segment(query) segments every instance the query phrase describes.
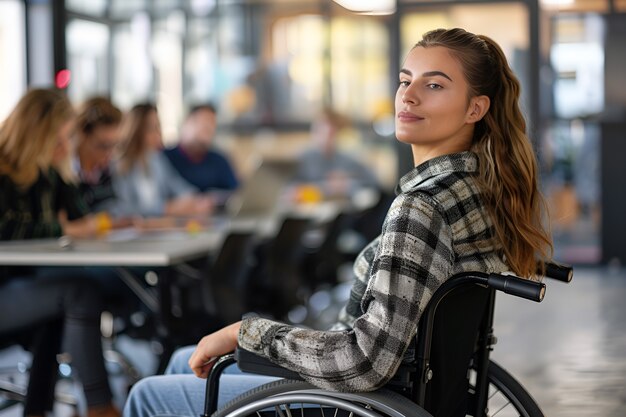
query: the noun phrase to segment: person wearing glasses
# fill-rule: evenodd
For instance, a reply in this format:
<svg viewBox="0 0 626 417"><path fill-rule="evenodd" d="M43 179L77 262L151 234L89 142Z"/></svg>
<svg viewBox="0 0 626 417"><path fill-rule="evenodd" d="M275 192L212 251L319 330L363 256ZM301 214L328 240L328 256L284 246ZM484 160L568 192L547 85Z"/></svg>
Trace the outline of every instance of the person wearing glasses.
<svg viewBox="0 0 626 417"><path fill-rule="evenodd" d="M121 138L119 129L122 119L122 112L106 97L93 97L84 102L79 109L77 120L77 136L76 153L73 162L79 177L79 188L84 199L92 212L106 211L107 206L115 197L110 170L110 165Z"/></svg>

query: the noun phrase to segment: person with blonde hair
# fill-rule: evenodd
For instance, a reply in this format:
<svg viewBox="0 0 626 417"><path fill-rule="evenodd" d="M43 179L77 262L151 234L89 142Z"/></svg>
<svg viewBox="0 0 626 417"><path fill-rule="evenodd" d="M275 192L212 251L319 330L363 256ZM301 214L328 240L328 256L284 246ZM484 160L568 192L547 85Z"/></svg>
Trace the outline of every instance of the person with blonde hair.
<svg viewBox="0 0 626 417"><path fill-rule="evenodd" d="M124 216L137 215L148 217L156 217L171 216L175 217L202 216L212 212L212 202L210 198L198 195L197 190L180 176L161 151L163 146L160 122L156 106L150 103L137 104L125 115L121 128L123 144L113 177L113 184L117 200L115 214Z"/></svg>
<svg viewBox="0 0 626 417"><path fill-rule="evenodd" d="M32 348L33 358L24 413L28 415L41 416L52 410L54 389L57 374L56 357L63 341L82 383L88 408L88 417L113 417L120 414L111 404L112 396L104 363L100 331L101 297L82 271L68 268L6 267L0 270L0 334L11 334L29 330L35 331ZM76 187L70 164L71 139L75 124L75 113L65 94L57 90L47 89L34 89L27 92L0 127L0 240L5 240L59 237L65 235L72 237L86 237L96 235L98 223L89 215Z"/></svg>
<svg viewBox="0 0 626 417"><path fill-rule="evenodd" d="M400 179L396 197L387 214L380 235L367 246L355 261L354 270L356 277L351 296L332 331L304 329L259 317L249 317L203 338L190 356L177 355L173 358L179 362L188 359L188 371L197 375L169 375L144 379L134 386L124 410L125 415L136 417L167 415L194 416L202 413L204 381L213 364L212 358L234 351L237 345L298 373L307 381L319 387L339 391L371 391L382 387L394 376L416 332L418 322L433 293L451 276L465 271L500 272L510 271L533 280L551 255L552 244L541 217L542 199L538 189L537 166L531 143L525 132L525 122L519 107L520 86L501 49L492 39L456 28L436 30L426 33L407 55L400 71L395 100L395 132L398 140L410 145L415 167ZM219 400L221 404L264 380L250 375L240 378L230 375L220 381Z"/></svg>

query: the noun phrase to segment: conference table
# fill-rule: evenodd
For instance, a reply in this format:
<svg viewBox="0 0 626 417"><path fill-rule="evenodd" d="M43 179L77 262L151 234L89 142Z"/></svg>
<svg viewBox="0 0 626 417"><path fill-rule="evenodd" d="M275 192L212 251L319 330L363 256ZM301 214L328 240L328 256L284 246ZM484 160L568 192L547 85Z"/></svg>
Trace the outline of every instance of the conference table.
<svg viewBox="0 0 626 417"><path fill-rule="evenodd" d="M42 239L0 242L0 265L14 266L67 267L108 267L113 269L156 318L156 337L163 347L159 369L162 370L176 344L175 338L176 328L182 313L181 307L172 296L176 268L191 262L205 258L220 248L223 239L228 231L228 227L219 227L195 233L190 233L184 230L139 232L132 230L120 230L100 239L70 240L65 237L57 239Z"/></svg>

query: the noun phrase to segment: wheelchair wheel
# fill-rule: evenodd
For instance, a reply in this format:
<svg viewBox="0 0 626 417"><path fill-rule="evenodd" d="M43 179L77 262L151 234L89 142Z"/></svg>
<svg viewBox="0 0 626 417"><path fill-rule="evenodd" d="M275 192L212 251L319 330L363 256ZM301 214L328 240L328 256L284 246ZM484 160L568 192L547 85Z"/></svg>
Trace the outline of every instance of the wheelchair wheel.
<svg viewBox="0 0 626 417"><path fill-rule="evenodd" d="M279 380L258 387L235 398L214 413L212 417L270 417L274 416L285 417L348 417L356 416L369 417L433 417L420 407L394 392L383 390L367 393L339 393L319 389L308 383L301 381Z"/></svg>
<svg viewBox="0 0 626 417"><path fill-rule="evenodd" d="M501 417L515 416L516 417L544 417L543 413L533 398L518 381L497 363L490 361L488 369L489 392L486 416L490 417L494 416Z"/></svg>

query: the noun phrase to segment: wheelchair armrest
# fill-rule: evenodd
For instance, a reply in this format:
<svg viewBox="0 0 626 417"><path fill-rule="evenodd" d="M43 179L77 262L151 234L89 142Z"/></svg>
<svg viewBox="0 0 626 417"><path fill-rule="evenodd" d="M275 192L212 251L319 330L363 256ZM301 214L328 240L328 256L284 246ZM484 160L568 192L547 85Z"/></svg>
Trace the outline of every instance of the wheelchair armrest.
<svg viewBox="0 0 626 417"><path fill-rule="evenodd" d="M262 357L252 352L246 350L238 346L235 352L235 357L238 366L242 371L246 372L295 380L302 380L299 374L286 368L281 367Z"/></svg>

